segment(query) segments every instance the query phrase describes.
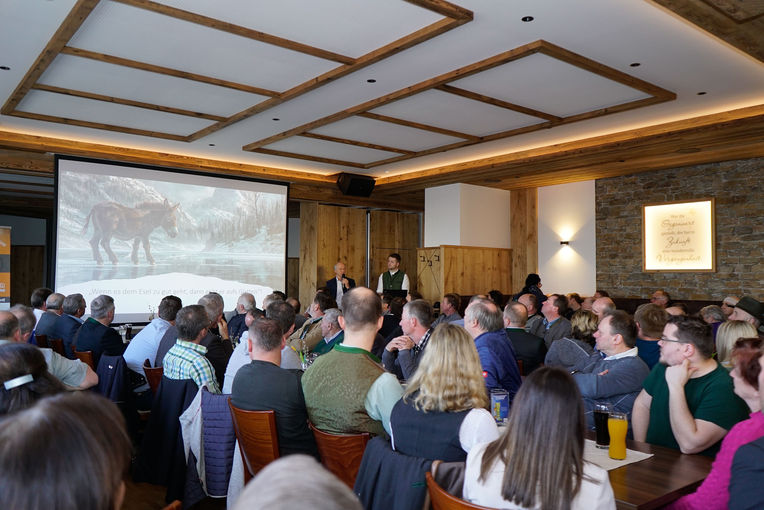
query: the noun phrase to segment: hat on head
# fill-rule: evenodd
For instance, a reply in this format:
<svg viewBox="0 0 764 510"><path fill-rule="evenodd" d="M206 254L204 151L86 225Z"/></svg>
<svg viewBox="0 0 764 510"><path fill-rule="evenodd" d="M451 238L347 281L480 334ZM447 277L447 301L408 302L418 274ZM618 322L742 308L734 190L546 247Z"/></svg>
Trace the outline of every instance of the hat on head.
<svg viewBox="0 0 764 510"><path fill-rule="evenodd" d="M760 321L764 321L764 305L755 299L748 296L743 296L734 307L739 308L748 313L758 320Z"/></svg>

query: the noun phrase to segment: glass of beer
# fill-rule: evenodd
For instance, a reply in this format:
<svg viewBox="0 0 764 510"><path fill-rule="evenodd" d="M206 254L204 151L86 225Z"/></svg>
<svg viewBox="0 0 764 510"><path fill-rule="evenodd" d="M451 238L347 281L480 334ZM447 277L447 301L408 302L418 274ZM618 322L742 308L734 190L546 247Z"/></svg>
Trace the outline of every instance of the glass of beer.
<svg viewBox="0 0 764 510"><path fill-rule="evenodd" d="M609 454L610 458L618 460L622 460L626 458L626 438L628 427L627 417L625 413L617 412L612 412L609 417L607 424L610 437Z"/></svg>
<svg viewBox="0 0 764 510"><path fill-rule="evenodd" d="M594 419L596 438L596 447L604 449L608 448L610 443L610 438L608 428L608 420L609 416L612 411L612 405L605 402L595 404L593 413Z"/></svg>

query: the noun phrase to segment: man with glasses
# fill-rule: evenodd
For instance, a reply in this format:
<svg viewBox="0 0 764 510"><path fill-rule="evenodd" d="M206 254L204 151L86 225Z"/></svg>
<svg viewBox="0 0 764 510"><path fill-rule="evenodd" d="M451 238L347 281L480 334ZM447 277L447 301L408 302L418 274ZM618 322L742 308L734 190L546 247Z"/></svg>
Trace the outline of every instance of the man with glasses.
<svg viewBox="0 0 764 510"><path fill-rule="evenodd" d="M714 346L709 325L698 319L681 316L672 316L666 325L659 343L660 349L659 363L652 370L634 404L632 415L634 439L678 449L685 453L699 453L713 457L718 452L721 441L731 427L748 416L747 405L733 392L733 382L726 369L712 358Z"/></svg>

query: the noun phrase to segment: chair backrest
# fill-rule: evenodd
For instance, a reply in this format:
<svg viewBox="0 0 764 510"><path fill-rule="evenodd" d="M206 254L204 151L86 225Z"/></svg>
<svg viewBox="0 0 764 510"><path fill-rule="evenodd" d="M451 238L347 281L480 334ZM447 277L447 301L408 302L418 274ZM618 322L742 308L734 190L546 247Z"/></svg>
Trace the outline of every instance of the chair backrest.
<svg viewBox="0 0 764 510"><path fill-rule="evenodd" d="M519 372L519 373L521 376L525 376L526 374L525 375L523 360L519 359L517 359L517 364Z"/></svg>
<svg viewBox="0 0 764 510"><path fill-rule="evenodd" d="M86 364L89 365L94 372L96 369L94 362L92 351L75 351L74 353L77 359Z"/></svg>
<svg viewBox="0 0 764 510"><path fill-rule="evenodd" d="M154 368L151 367L151 363L149 359L146 359L143 366L146 379L153 394L156 395L158 388L163 376L163 367L161 366Z"/></svg>
<svg viewBox="0 0 764 510"><path fill-rule="evenodd" d="M38 347L43 348L48 348L49 346L48 339L46 335L41 335L35 334L35 341Z"/></svg>
<svg viewBox="0 0 764 510"><path fill-rule="evenodd" d="M161 509L164 510L181 510L182 508L182 501L180 500L176 500Z"/></svg>
<svg viewBox="0 0 764 510"><path fill-rule="evenodd" d="M48 341L50 348L57 353L62 356L66 356L63 340L59 338L49 338Z"/></svg>
<svg viewBox="0 0 764 510"><path fill-rule="evenodd" d="M352 489L361 464L366 445L372 436L368 433L341 435L327 433L320 430L310 423L322 463L327 469L338 477Z"/></svg>
<svg viewBox="0 0 764 510"><path fill-rule="evenodd" d="M231 412L235 431L245 469L245 483L259 472L265 466L280 456L279 451L278 438L274 411L251 411L238 408L229 400L229 405Z"/></svg>
<svg viewBox="0 0 764 510"><path fill-rule="evenodd" d="M484 510L490 508L471 503L452 495L439 486L435 481L431 473L427 472L425 475L427 487L433 510L445 510L480 509Z"/></svg>

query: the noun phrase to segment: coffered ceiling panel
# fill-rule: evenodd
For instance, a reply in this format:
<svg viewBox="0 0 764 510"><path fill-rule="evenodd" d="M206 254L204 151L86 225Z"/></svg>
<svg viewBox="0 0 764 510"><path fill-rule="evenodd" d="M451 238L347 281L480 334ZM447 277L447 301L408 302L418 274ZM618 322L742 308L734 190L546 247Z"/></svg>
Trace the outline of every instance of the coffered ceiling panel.
<svg viewBox="0 0 764 510"><path fill-rule="evenodd" d="M313 139L305 139L301 137L295 137L290 139L277 142L263 148L267 151L271 151L287 153L293 153L297 156L303 155L315 158L322 158L336 161L347 166L361 166L376 160L394 157L397 153L383 151L328 141Z"/></svg>

